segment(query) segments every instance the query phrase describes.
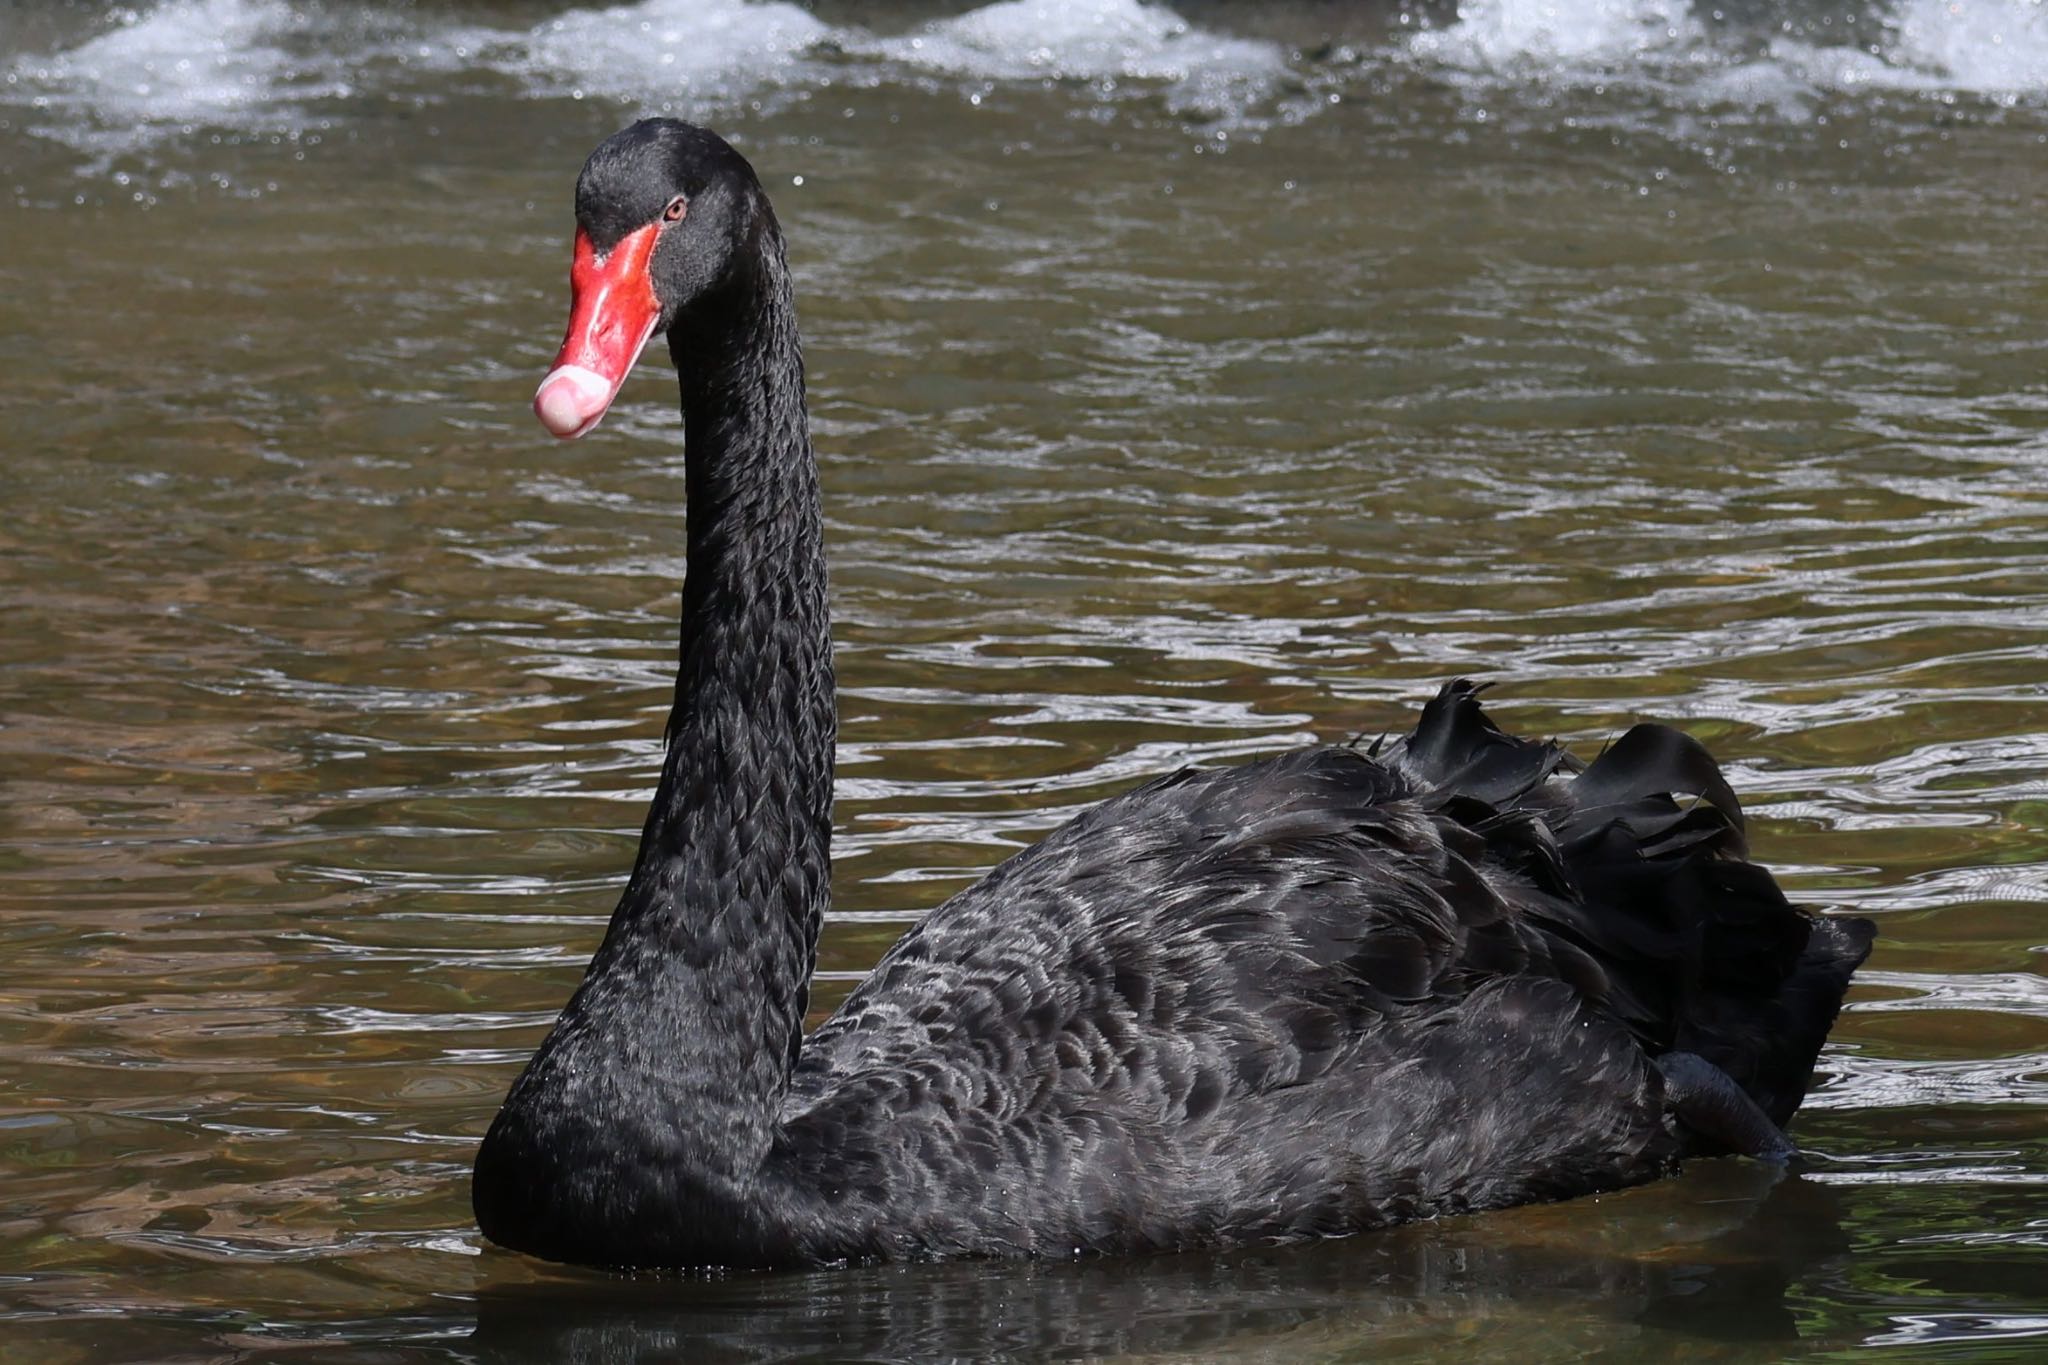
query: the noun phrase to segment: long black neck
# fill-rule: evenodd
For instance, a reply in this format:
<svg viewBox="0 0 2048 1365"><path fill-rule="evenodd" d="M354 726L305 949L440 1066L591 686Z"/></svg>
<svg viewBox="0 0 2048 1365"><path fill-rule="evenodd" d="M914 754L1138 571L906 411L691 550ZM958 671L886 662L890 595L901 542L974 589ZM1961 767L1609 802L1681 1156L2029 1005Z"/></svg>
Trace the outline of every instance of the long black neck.
<svg viewBox="0 0 2048 1365"><path fill-rule="evenodd" d="M799 1046L821 916L828 897L835 694L816 476L805 414L802 360L780 235L764 208L752 246L673 328L670 347L681 376L687 445L688 568L683 597L680 662L666 760L633 873L581 986L516 1084L479 1150L472 1191L480 1227L494 1241L548 1257L594 1263L675 1264L742 1234L775 1138L779 1108Z"/></svg>
<svg viewBox="0 0 2048 1365"><path fill-rule="evenodd" d="M683 596L679 668L665 764L634 870L590 975L639 977L655 988L643 1007L662 1017L660 1073L691 1093L676 1097L685 1122L701 1129L740 1180L763 1150L799 1046L821 916L829 895L834 682L816 470L808 433L800 343L780 236L769 220L726 284L698 302L670 334L680 379L686 435L688 566Z"/></svg>

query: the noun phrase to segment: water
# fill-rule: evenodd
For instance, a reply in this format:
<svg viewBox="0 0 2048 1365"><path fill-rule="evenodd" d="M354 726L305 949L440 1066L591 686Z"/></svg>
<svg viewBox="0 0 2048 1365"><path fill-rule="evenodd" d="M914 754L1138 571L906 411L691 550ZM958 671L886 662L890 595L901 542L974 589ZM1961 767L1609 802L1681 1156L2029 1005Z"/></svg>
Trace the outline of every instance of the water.
<svg viewBox="0 0 2048 1365"><path fill-rule="evenodd" d="M1236 1358L2033 1359L2048 1349L2048 693L2048 238L2048 15L2004 0L1686 7L1669 0L1473 0L1461 22L1444 10L1196 5L1178 14L1122 0L943 6L328 4L179 0L117 13L94 6L0 10L0 603L0 1359ZM1500 715L1591 751L1638 714L1674 719L1715 746L1752 808L1756 847L1801 898L1877 916L1883 935L1796 1131L1816 1156L1797 1180L1728 1161L1616 1197L1233 1256L635 1282L538 1265L481 1246L466 1211L469 1153L602 930L657 767L683 537L673 380L650 360L596 438L569 449L543 439L524 406L560 335L571 179L587 148L638 110L712 119L755 158L789 228L808 340L843 678L837 889L819 1000L828 1009L916 914L1084 804L1158 770L1392 727L1446 675L1495 677Z"/></svg>

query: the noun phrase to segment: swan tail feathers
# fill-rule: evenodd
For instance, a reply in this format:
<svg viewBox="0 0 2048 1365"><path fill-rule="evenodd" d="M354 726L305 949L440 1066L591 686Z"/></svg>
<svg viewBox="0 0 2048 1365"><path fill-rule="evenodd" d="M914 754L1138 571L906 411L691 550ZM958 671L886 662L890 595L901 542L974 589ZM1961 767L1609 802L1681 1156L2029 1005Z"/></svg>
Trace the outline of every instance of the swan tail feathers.
<svg viewBox="0 0 2048 1365"><path fill-rule="evenodd" d="M1568 866L1581 889L1585 916L1629 925L1616 966L1635 1002L1639 1034L1653 1051L1695 1053L1729 1075L1776 1125L1787 1124L1811 1085L1814 1068L1854 971L1867 956L1875 930L1868 920L1820 915L1793 905L1767 870L1749 860L1744 816L1734 792L1703 744L1667 726L1634 726L1564 788L1568 808L1556 829Z"/></svg>
<svg viewBox="0 0 2048 1365"><path fill-rule="evenodd" d="M1678 1048L1699 1054L1728 1072L1774 1122L1782 1127L1800 1107L1811 1084L1815 1064L1839 1011L1852 975L1869 954L1876 927L1869 919L1841 916L1811 916L1811 933L1793 968L1766 998L1744 1001L1739 997L1708 998L1716 1008L1702 1008L1687 1019L1676 1040Z"/></svg>
<svg viewBox="0 0 2048 1365"><path fill-rule="evenodd" d="M1605 809L1624 809L1649 797L1690 793L1720 813L1739 836L1746 824L1738 799L1705 746L1692 737L1667 726L1647 723L1634 726L1600 755L1572 784L1573 803L1583 815Z"/></svg>
<svg viewBox="0 0 2048 1365"><path fill-rule="evenodd" d="M1533 741L1506 734L1484 712L1479 699L1489 685L1461 678L1445 684L1425 708L1413 732L1385 748L1380 760L1404 774L1420 788L1506 806L1541 785L1557 771L1575 771L1578 764L1555 743Z"/></svg>
<svg viewBox="0 0 2048 1365"><path fill-rule="evenodd" d="M1385 757L1444 818L1485 839L1489 862L1523 874L1532 888L1522 908L1527 922L1558 944L1557 958L1583 956L1598 964L1597 979L1581 983L1596 1005L1629 1028L1652 1057L1675 1051L1696 1054L1729 1075L1774 1124L1784 1125L1800 1105L1852 974L1869 952L1875 926L1863 919L1819 915L1791 905L1767 870L1749 861L1742 808L1715 760L1698 741L1664 725L1642 724L1631 729L1582 770L1559 746L1506 735L1480 709L1481 685L1458 679L1428 703L1414 733L1387 746Z"/></svg>

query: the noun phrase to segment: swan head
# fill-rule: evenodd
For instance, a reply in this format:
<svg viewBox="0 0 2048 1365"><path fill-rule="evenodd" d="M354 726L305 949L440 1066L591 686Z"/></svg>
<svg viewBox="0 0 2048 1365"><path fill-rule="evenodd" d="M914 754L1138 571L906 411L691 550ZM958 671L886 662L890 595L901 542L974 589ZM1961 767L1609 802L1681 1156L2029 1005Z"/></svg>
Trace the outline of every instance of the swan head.
<svg viewBox="0 0 2048 1365"><path fill-rule="evenodd" d="M774 219L750 164L718 135L678 120L657 118L640 121L606 139L588 158L576 185L570 319L563 344L534 398L535 413L547 431L564 440L581 437L598 425L647 341L716 295Z"/></svg>

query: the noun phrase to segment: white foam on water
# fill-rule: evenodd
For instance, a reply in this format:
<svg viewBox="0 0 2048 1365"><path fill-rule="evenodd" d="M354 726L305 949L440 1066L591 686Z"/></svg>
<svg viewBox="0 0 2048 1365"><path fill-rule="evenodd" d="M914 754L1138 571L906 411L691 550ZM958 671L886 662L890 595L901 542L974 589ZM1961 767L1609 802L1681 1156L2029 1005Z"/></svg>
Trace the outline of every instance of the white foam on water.
<svg viewBox="0 0 2048 1365"><path fill-rule="evenodd" d="M462 93L464 73L509 77L533 97L589 96L707 117L756 91L812 89L840 79L870 84L943 75L983 82L1072 77L1124 87L1163 88L1173 108L1234 114L1266 95L1287 66L1278 45L1217 36L1190 25L1163 6L1132 0L1003 0L895 37L826 23L789 0L661 0L568 9L528 29L454 23L399 8L274 0L163 0L150 9L117 12L112 27L66 50L0 65L0 104L27 103L50 114L30 126L104 157L202 127L243 132L290 133L309 124L312 101L356 94L435 100Z"/></svg>
<svg viewBox="0 0 2048 1365"><path fill-rule="evenodd" d="M866 44L861 50L921 68L964 77L990 79L1130 80L1165 84L1176 107L1238 111L1265 93L1286 68L1284 55L1276 44L1222 36L1194 27L1163 6L1130 0L1004 0L959 16L930 23L916 34Z"/></svg>
<svg viewBox="0 0 2048 1365"><path fill-rule="evenodd" d="M538 93L584 92L637 101L691 100L730 95L757 85L800 77L804 55L834 31L801 7L776 0L645 0L641 3L598 9L576 9L536 26L499 69L535 79Z"/></svg>
<svg viewBox="0 0 2048 1365"><path fill-rule="evenodd" d="M1462 69L1495 71L1548 69L1567 72L1679 53L1705 36L1685 0L1464 0L1455 24L1417 34L1410 45L1415 53Z"/></svg>
<svg viewBox="0 0 2048 1365"><path fill-rule="evenodd" d="M760 87L814 85L850 75L846 58L870 65L855 76L864 83L886 78L891 67L984 81L1044 79L1127 80L1163 85L1185 105L1241 108L1285 68L1278 46L1214 35L1193 27L1163 6L1131 0L1006 0L928 24L908 36L883 36L853 27L836 28L782 0L644 0L636 4L570 11L521 35L475 28L439 38L434 48L445 55L457 44L475 53L473 62L534 80L544 93L581 92L667 105L722 98ZM819 58L829 51L841 60L829 66Z"/></svg>
<svg viewBox="0 0 2048 1365"><path fill-rule="evenodd" d="M200 127L288 134L311 123L314 102L352 95L434 100L460 96L464 72L509 78L533 97L587 96L708 117L760 91L809 91L837 82L962 80L973 93L995 82L1089 82L1098 101L1154 92L1174 111L1249 120L1294 84L1317 90L1345 76L1310 64L1295 72L1280 45L1210 31L1146 0L1001 0L897 34L828 24L790 0L658 0L569 8L531 28L493 28L390 5L352 6L337 0L163 0L144 11L118 11L104 30L62 52L0 60L0 104L35 106L27 126L104 155ZM1709 23L1694 0L1464 0L1461 16L1374 54L1483 90L1542 84L1640 91L1679 109L1735 107L1796 119L1829 92L1976 93L2006 101L2048 98L2048 0L1878 0L1831 35Z"/></svg>
<svg viewBox="0 0 2048 1365"><path fill-rule="evenodd" d="M1869 49L1843 46L1820 46L1789 39L1774 39L1770 44L1766 64L1776 69L1800 97L1819 91L1853 92L1875 90L1938 92L1959 87L1936 73L1893 61Z"/></svg>
<svg viewBox="0 0 2048 1365"><path fill-rule="evenodd" d="M1007 0L928 24L910 35L881 35L856 27L833 27L786 0L643 0L602 9L574 9L523 32L474 27L440 31L404 46L408 65L446 71L487 69L525 80L536 95L594 95L681 112L706 111L755 90L815 88L839 80L871 85L914 73L989 82L1055 78L1138 83L1165 88L1173 107L1235 113L1265 94L1286 65L1279 46L1217 36L1191 26L1163 6L1132 0Z"/></svg>
<svg viewBox="0 0 2048 1365"><path fill-rule="evenodd" d="M1876 50L1843 46L1821 47L1784 38L1771 42L1771 59L1784 71L1816 89L1840 91L1877 90L1966 93L2011 98L2048 94L2048 0L1901 0Z"/></svg>
<svg viewBox="0 0 2048 1365"><path fill-rule="evenodd" d="M1895 57L1898 61L1928 73L1958 89L1981 92L2025 94L2048 91L2048 3L2043 0L1903 0L1896 13Z"/></svg>
<svg viewBox="0 0 2048 1365"><path fill-rule="evenodd" d="M7 72L10 86L27 89L32 105L86 114L93 127L69 126L75 140L99 142L165 125L260 122L280 108L306 100L347 94L350 87L343 58L307 60L288 51L288 40L312 30L315 20L280 0L174 0L146 13L123 12L117 16L117 26L63 53L18 58ZM47 130L64 137L67 127L61 124Z"/></svg>
<svg viewBox="0 0 2048 1365"><path fill-rule="evenodd" d="M1410 37L1405 52L1457 79L1491 83L1531 81L1566 86L1601 84L1653 86L1688 103L1744 105L1796 115L1819 93L1870 90L1971 93L2011 98L2048 95L2048 0L1901 0L1873 10L1860 28L1842 25L1845 42L1832 45L1774 34L1758 53L1756 30L1708 28L1688 0L1466 0L1455 22Z"/></svg>

